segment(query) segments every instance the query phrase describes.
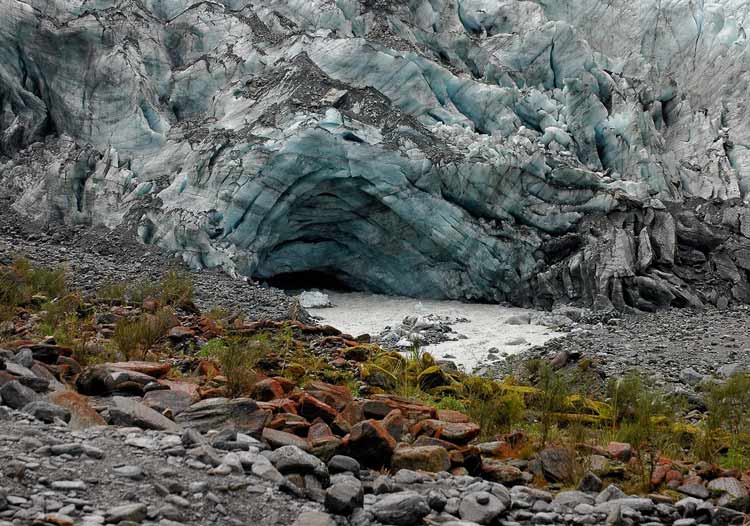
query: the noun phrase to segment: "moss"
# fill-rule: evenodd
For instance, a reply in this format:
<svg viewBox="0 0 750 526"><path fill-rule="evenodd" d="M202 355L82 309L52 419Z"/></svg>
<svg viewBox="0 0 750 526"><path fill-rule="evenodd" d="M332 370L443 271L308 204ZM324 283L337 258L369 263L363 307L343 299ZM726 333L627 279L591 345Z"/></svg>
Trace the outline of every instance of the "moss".
<svg viewBox="0 0 750 526"><path fill-rule="evenodd" d="M455 381L446 373L438 365L433 365L426 368L417 375L417 382L421 390L428 392L433 389L449 385Z"/></svg>

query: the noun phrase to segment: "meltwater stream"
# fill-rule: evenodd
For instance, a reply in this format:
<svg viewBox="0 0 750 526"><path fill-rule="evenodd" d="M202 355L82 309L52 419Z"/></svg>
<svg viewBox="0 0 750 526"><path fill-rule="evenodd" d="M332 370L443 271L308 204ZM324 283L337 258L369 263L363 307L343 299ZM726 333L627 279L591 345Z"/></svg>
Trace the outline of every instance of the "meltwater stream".
<svg viewBox="0 0 750 526"><path fill-rule="evenodd" d="M379 335L386 327L394 328L400 325L406 316L426 316L430 314L453 319L463 318L467 320L453 324L451 329L467 338L428 345L425 349L438 359L449 359L468 372L502 358L503 354L515 354L534 345L539 345L562 334L542 325L531 324L507 324L507 320L523 318L537 312L524 309L488 304L461 303L457 301L427 300L352 292L341 292L325 291L334 307L308 309L310 313L317 317L323 322L355 336L361 334ZM498 350L490 353L493 348Z"/></svg>

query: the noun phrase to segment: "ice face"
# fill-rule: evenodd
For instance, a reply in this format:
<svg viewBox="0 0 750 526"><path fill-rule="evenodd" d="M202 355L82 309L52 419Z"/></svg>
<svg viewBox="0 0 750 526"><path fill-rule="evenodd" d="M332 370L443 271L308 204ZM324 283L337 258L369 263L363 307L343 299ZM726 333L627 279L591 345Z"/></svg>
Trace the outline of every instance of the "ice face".
<svg viewBox="0 0 750 526"><path fill-rule="evenodd" d="M264 279L283 273L325 272L354 288L424 297L505 301L542 306L571 301L641 308L714 303L723 295L745 302L750 296L746 270L750 216L744 206L750 178L746 13L743 2L629 1L350 0L97 1L65 0L0 1L0 157L0 178L16 209L40 219L136 228L142 240L175 251L194 267L223 266L228 271ZM722 284L707 291L697 285L711 274Z"/></svg>

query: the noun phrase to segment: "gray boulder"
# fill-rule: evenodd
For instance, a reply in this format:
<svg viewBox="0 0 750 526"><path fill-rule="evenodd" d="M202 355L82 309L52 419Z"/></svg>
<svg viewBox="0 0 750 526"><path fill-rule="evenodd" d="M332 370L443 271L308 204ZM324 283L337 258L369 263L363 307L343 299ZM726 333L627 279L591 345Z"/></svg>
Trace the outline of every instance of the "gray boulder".
<svg viewBox="0 0 750 526"><path fill-rule="evenodd" d="M38 394L33 390L23 385L18 380L13 380L0 387L0 398L3 404L14 409L21 409L31 403L39 400L40 398Z"/></svg>

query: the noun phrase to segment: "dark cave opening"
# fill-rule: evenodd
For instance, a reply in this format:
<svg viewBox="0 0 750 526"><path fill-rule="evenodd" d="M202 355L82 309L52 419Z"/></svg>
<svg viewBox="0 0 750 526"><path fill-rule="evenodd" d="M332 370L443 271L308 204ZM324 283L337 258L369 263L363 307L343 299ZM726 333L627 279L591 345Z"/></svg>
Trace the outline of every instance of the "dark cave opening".
<svg viewBox="0 0 750 526"><path fill-rule="evenodd" d="M305 271L282 273L269 277L265 280L270 286L284 290L291 291L295 291L317 289L322 289L343 292L355 292L356 290L349 285L339 276L332 272L328 272L317 270Z"/></svg>

